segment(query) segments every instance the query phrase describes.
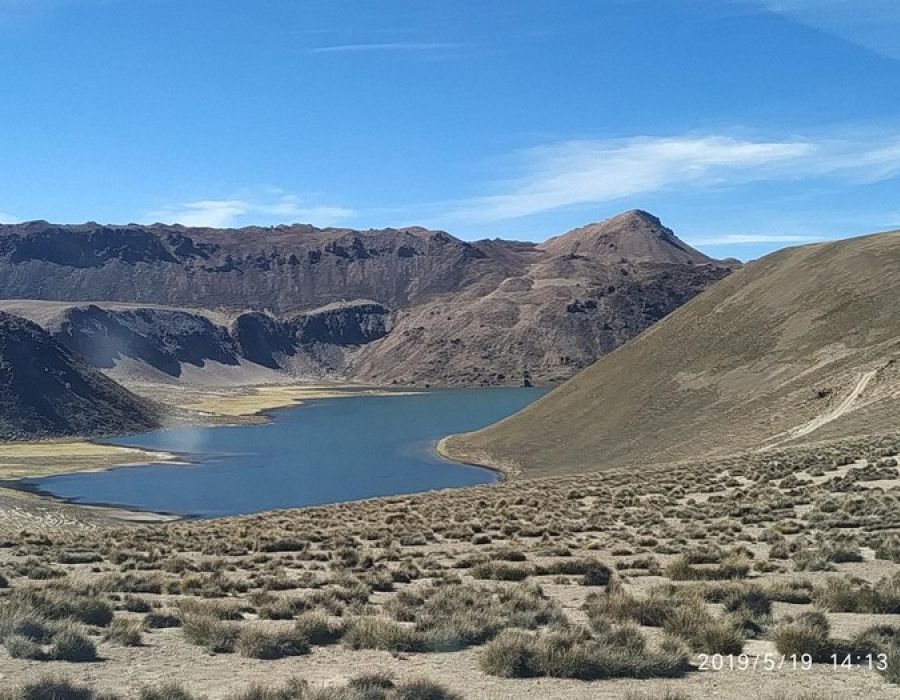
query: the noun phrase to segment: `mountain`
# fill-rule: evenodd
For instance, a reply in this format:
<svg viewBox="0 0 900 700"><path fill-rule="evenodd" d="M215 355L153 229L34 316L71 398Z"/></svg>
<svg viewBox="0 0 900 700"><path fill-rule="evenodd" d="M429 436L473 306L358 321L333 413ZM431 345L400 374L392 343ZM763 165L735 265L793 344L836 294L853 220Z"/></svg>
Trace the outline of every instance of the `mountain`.
<svg viewBox="0 0 900 700"><path fill-rule="evenodd" d="M662 462L791 443L896 430L900 381L900 230L841 241L785 249L746 265L515 416L475 433L451 437L441 446L446 454L460 460L517 468L534 475L595 470L614 465Z"/></svg>
<svg viewBox="0 0 900 700"><path fill-rule="evenodd" d="M642 210L633 210L598 223L590 224L546 241L540 248L555 255L579 255L597 261L612 263L623 258L635 263L711 264L715 261L684 243L668 228L662 225L660 219Z"/></svg>
<svg viewBox="0 0 900 700"><path fill-rule="evenodd" d="M109 301L213 309L251 309L285 313L348 299L374 299L393 308L405 307L440 294L499 281L508 274L514 274L525 262L518 256L492 256L478 244L464 242L444 232L417 228L358 231L297 225L266 228L216 229L158 225L105 226L92 223L64 227L40 221L0 227L0 298L84 301Z"/></svg>
<svg viewBox="0 0 900 700"><path fill-rule="evenodd" d="M156 407L126 390L76 357L35 324L24 319L0 311L0 441L25 437L49 437L73 434L86 435L108 434L150 429L159 426L159 412Z"/></svg>
<svg viewBox="0 0 900 700"><path fill-rule="evenodd" d="M541 253L520 275L509 276L487 293L482 289L442 296L399 313L392 334L363 350L355 366L358 375L372 382L379 379L404 384L487 384L518 383L524 376L538 382L562 381L637 335L730 272L732 268L691 250L647 213L636 211L554 238L537 248Z"/></svg>
<svg viewBox="0 0 900 700"><path fill-rule="evenodd" d="M489 385L560 381L621 345L730 272L736 265L714 260L688 247L649 213L633 211L553 238L543 245L501 240L461 241L444 232L415 228L358 231L297 225L233 230L197 229L178 226L58 226L40 222L0 227L0 296L8 297L1 307L40 322L62 343L114 377L208 381L337 379L408 385Z"/></svg>

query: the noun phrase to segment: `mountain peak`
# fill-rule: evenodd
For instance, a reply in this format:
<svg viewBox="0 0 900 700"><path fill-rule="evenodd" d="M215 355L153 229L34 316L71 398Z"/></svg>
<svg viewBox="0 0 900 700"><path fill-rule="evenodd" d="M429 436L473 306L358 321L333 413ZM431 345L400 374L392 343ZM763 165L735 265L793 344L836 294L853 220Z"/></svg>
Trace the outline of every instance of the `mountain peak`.
<svg viewBox="0 0 900 700"><path fill-rule="evenodd" d="M600 223L611 224L615 223L662 227L661 219L642 209L632 209L612 217Z"/></svg>
<svg viewBox="0 0 900 700"><path fill-rule="evenodd" d="M664 226L659 218L643 210L633 209L600 222L577 228L547 241L540 248L555 255L577 255L607 262L616 262L624 258L631 262L682 263L704 264L714 262L711 258L692 248L678 238L671 229Z"/></svg>

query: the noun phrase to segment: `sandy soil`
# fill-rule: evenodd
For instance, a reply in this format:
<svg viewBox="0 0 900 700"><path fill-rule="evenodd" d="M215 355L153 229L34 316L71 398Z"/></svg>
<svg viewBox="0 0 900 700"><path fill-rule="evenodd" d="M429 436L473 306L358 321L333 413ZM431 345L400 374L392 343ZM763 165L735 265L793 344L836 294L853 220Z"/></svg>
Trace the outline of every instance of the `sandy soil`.
<svg viewBox="0 0 900 700"><path fill-rule="evenodd" d="M368 396L403 395L416 392L386 390L372 387L334 384L336 385L309 385L261 386L215 389L195 389L175 390L174 401L178 406L203 413L208 413L230 417L245 417L258 415L266 411L290 406L301 405L306 401L350 397L363 395ZM159 389L172 396L172 387L166 386Z"/></svg>
<svg viewBox="0 0 900 700"><path fill-rule="evenodd" d="M0 479L17 479L27 477L41 477L63 473L93 471L152 462L171 462L179 459L176 455L164 452L101 444L83 440L54 440L28 443L0 443Z"/></svg>

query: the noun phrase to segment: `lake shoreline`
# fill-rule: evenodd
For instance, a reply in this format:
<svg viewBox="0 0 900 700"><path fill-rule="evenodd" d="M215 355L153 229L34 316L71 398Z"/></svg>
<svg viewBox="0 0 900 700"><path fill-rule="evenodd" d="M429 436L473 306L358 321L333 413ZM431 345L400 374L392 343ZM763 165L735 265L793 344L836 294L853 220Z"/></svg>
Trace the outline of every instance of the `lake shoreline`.
<svg viewBox="0 0 900 700"><path fill-rule="evenodd" d="M86 474L159 464L191 466L192 462L186 453L151 450L106 442L136 434L126 433L110 437L75 437L4 443L0 445L0 496L25 495L43 504L76 509L106 525L157 524L194 520L195 516L102 503L84 503L54 495L27 481L71 474ZM254 385L208 389L173 387L166 385L146 385L141 393L158 394L175 392L176 399L170 405L175 409L189 412L190 419L178 421L161 429L168 430L186 427L221 427L267 423L273 421L278 411L302 406L306 403L326 399L360 396L397 396L422 393L415 389L346 384ZM33 472L21 463L39 459L44 468ZM73 457L93 462L71 466Z"/></svg>
<svg viewBox="0 0 900 700"><path fill-rule="evenodd" d="M127 460L88 465L82 464L73 469L67 462L65 468L44 468L35 473L18 473L12 478L0 479L0 496L3 491L20 493L48 505L53 504L64 509L77 509L94 520L113 525L132 524L160 524L209 517L232 517L236 514L208 516L100 501L84 502L77 497L58 495L47 490L34 481L55 476L108 472L135 467L188 465L195 464L188 454L170 450L149 450L142 447L88 440L69 439L49 443L67 449L121 450ZM198 427L239 426L273 422L280 411L323 399L369 396L403 396L423 394L429 391L354 385L338 385L318 386L301 385L297 386L256 386L208 392L204 407L225 406L226 410L211 416L198 411L196 421L169 426L167 430L194 425ZM511 475L509 471L489 465L455 459L444 453L441 438L429 442L423 449L424 457L452 465L489 471L495 476L495 483L506 481ZM402 495L406 492L342 499L328 502L350 502ZM47 441L40 443L23 443L15 447L26 449L35 445L47 445ZM413 492L420 493L447 488L467 488L465 484ZM291 506L287 508L305 508L327 503ZM186 404L179 402L178 406L196 405L192 401ZM283 510L279 507L270 510Z"/></svg>

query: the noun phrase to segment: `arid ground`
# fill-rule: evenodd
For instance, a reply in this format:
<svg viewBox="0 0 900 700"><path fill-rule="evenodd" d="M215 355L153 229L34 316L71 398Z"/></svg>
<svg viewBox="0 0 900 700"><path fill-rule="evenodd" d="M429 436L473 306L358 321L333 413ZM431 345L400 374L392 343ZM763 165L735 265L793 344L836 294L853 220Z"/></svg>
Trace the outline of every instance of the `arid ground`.
<svg viewBox="0 0 900 700"><path fill-rule="evenodd" d="M37 697L53 683L83 687L83 698L113 693L122 698L622 698L894 698L900 678L900 475L897 468L900 435L883 435L745 454L721 459L613 469L599 473L536 479L513 477L502 484L212 521L116 525L95 513L4 491L0 524L0 679L10 698ZM840 666L850 653L854 668Z"/></svg>

